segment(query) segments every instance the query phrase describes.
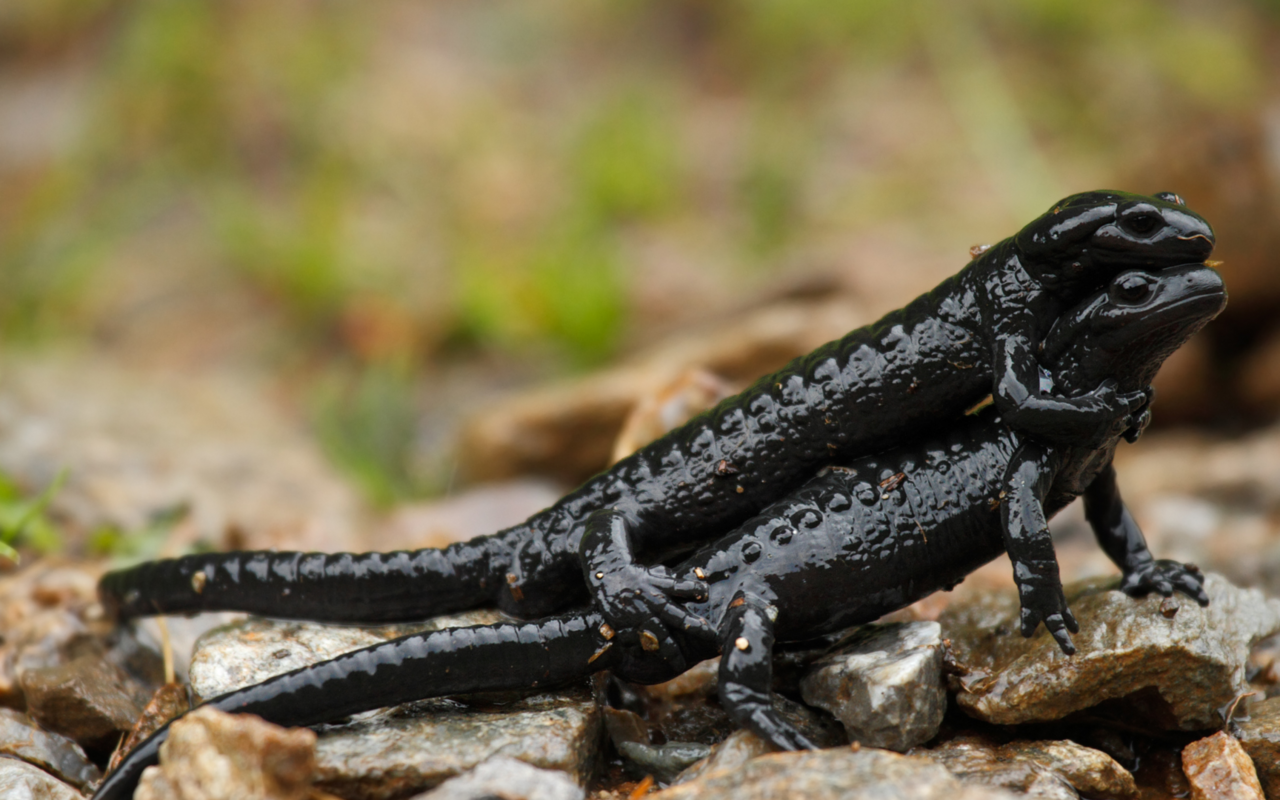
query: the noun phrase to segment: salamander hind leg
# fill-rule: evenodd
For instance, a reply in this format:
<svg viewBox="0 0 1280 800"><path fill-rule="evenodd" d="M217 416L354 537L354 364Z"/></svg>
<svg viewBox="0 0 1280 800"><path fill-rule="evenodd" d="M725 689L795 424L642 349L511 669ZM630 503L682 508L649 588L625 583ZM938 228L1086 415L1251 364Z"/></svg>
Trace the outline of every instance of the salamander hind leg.
<svg viewBox="0 0 1280 800"><path fill-rule="evenodd" d="M719 672L719 694L722 705L733 719L748 730L782 750L819 749L817 745L784 720L775 709L771 690L772 674L773 623L770 617L770 607L762 601L749 599L740 595L734 601L721 626L723 652Z"/></svg>

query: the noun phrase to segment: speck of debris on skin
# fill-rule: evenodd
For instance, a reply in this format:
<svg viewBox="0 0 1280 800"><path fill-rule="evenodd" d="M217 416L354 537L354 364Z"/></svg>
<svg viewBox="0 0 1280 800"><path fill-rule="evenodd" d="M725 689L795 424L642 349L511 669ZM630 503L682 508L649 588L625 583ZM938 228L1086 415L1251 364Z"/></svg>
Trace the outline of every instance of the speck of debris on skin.
<svg viewBox="0 0 1280 800"><path fill-rule="evenodd" d="M191 575L191 584L193 591L197 594L201 594L206 586L208 581L208 575L202 571L197 571Z"/></svg>
<svg viewBox="0 0 1280 800"><path fill-rule="evenodd" d="M738 473L738 468L726 459L721 459L716 466L715 471L718 476L730 476Z"/></svg>
<svg viewBox="0 0 1280 800"><path fill-rule="evenodd" d="M736 492L740 494L744 492L744 487L740 485L737 485L735 489Z"/></svg>
<svg viewBox="0 0 1280 800"><path fill-rule="evenodd" d="M700 579L705 579L706 576L704 571L699 567L695 567L694 572L695 576Z"/></svg>
<svg viewBox="0 0 1280 800"><path fill-rule="evenodd" d="M1165 617L1170 619L1176 616L1181 607L1174 597L1166 597L1162 602L1159 609L1161 614Z"/></svg>
<svg viewBox="0 0 1280 800"><path fill-rule="evenodd" d="M601 570L594 574L597 580L601 580L604 578L604 574Z"/></svg>
<svg viewBox="0 0 1280 800"><path fill-rule="evenodd" d="M643 649L648 652L654 652L660 649L660 645L656 636L652 633L648 631L641 631L639 635L640 642Z"/></svg>
<svg viewBox="0 0 1280 800"><path fill-rule="evenodd" d="M610 640L614 637L615 633L611 626L607 623L602 623L599 628L600 633L606 640Z"/></svg>
<svg viewBox="0 0 1280 800"><path fill-rule="evenodd" d="M509 590L513 598L518 602L522 602L524 598L523 593L518 584L518 576L513 573L507 573L506 579L509 586Z"/></svg>
<svg viewBox="0 0 1280 800"><path fill-rule="evenodd" d="M749 640L745 637L737 637L734 643L736 648L741 651L748 651L750 647Z"/></svg>
<svg viewBox="0 0 1280 800"><path fill-rule="evenodd" d="M612 642L607 642L591 656L590 656L587 663L590 664L606 653L612 646Z"/></svg>

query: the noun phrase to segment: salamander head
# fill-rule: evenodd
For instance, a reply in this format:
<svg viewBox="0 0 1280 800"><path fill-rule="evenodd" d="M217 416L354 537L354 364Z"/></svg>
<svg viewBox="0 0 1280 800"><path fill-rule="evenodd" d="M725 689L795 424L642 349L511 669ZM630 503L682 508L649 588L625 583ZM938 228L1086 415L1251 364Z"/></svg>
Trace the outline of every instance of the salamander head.
<svg viewBox="0 0 1280 800"><path fill-rule="evenodd" d="M1123 270L1133 268L1157 270L1176 265L1202 262L1211 254L1215 241L1212 229L1205 220L1187 208L1181 197L1167 192L1146 196L1116 191L1095 191L1068 196L1013 237L1015 248L1024 267L1050 291L1074 299L1102 285Z"/></svg>
<svg viewBox="0 0 1280 800"><path fill-rule="evenodd" d="M1094 390L1105 379L1115 380L1123 391L1135 391L1148 385L1165 359L1226 307L1227 293L1218 271L1200 264L1168 267L1155 273L1134 269L1119 273L1108 285L1061 316L1045 338L1040 360L1051 370L1056 392L1070 396Z"/></svg>

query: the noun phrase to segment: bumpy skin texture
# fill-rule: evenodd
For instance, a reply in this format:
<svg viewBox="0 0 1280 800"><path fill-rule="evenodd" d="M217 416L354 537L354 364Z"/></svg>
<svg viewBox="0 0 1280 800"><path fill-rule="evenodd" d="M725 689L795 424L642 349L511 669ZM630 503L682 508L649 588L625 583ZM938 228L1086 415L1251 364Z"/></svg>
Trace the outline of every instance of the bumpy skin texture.
<svg viewBox="0 0 1280 800"><path fill-rule="evenodd" d="M700 636L675 631L678 659L659 653L655 636L640 628L614 630L599 612L589 611L527 623L472 627L408 636L292 672L209 701L223 710L252 712L283 725L307 725L398 702L461 692L544 685L607 668L639 683L668 680L690 663L722 652L719 688L722 704L738 722L784 750L815 746L776 713L770 688L774 639L802 640L874 619L942 588L951 588L974 569L1008 550L1022 595L1026 636L1043 620L1066 653L1074 652L1068 631L1077 629L1062 592L1046 519L1082 493L1099 542L1124 573L1122 588L1131 594L1182 591L1207 605L1199 571L1172 561L1155 561L1117 493L1111 461L1117 444L1130 430L1134 420L1119 421L1096 447L1046 444L1009 427L997 409L989 408L938 437L828 469L736 530L671 568L672 580L705 581L710 592L686 609L715 628L718 645ZM1059 365L1043 381L1068 398L1110 379L1126 392L1145 388L1164 358L1222 309L1226 295L1217 273L1199 265L1166 270L1157 276L1134 271L1117 277L1111 287L1064 316L1045 343ZM136 749L99 789L95 800L119 800L128 794L168 733L166 727Z"/></svg>
<svg viewBox="0 0 1280 800"><path fill-rule="evenodd" d="M1114 425L1145 405L1146 396L1104 385L1067 399L1041 393L1036 348L1061 312L1127 268L1153 269L1204 260L1213 248L1213 231L1174 195L1143 196L1103 190L1070 196L1011 238L992 247L957 274L907 306L806 355L632 455L519 526L441 550L363 554L231 553L156 562L103 577L100 595L119 617L230 608L282 617L368 622L412 619L489 604L525 618L553 613L589 597L615 627L644 627L656 635L664 656L678 657L674 633L714 634L679 602L704 595L703 582L640 564L710 540L786 494L828 464L864 455L948 425L989 393L1007 424L1053 443L1097 446Z"/></svg>

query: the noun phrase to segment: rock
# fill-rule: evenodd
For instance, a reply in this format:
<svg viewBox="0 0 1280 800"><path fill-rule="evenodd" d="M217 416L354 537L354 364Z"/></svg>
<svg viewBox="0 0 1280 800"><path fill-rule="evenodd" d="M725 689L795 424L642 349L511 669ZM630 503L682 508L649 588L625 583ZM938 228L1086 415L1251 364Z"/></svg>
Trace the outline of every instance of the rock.
<svg viewBox="0 0 1280 800"><path fill-rule="evenodd" d="M1239 742L1227 733L1220 731L1212 735L1187 745L1182 754L1183 769L1190 784L1192 800L1263 800L1263 791L1253 764Z"/></svg>
<svg viewBox="0 0 1280 800"><path fill-rule="evenodd" d="M27 671L23 675L22 686L31 716L48 729L64 735L91 749L110 748L116 744L120 734L131 729L141 712L146 696L132 679L112 663L98 656L85 655L63 665Z"/></svg>
<svg viewBox="0 0 1280 800"><path fill-rule="evenodd" d="M660 745L625 741L616 745L619 752L628 762L637 767L641 776L650 774L661 783L669 783L687 768L709 756L711 749L710 745L694 742L670 742Z"/></svg>
<svg viewBox="0 0 1280 800"><path fill-rule="evenodd" d="M721 769L732 769L740 766L753 758L772 752L772 746L749 731L739 730L730 735L727 739L713 746L709 755L705 758L689 767L677 776L674 783L683 783Z"/></svg>
<svg viewBox="0 0 1280 800"><path fill-rule="evenodd" d="M1273 697L1250 707L1248 719L1233 719L1232 730L1253 763L1267 798L1280 798L1280 697Z"/></svg>
<svg viewBox="0 0 1280 800"><path fill-rule="evenodd" d="M39 560L0 580L0 705L24 710L26 703L21 687L22 676L27 670L55 666L66 662L66 647L74 640L90 635L92 611L97 610L96 585L101 569L69 566L52 560Z"/></svg>
<svg viewBox="0 0 1280 800"><path fill-rule="evenodd" d="M1000 746L979 736L968 735L953 739L937 747L914 752L938 761L954 774L966 781L1005 788L1039 797L1071 800L1080 796L1118 800L1135 797L1137 790L1133 776L1106 754L1069 741L1017 741Z"/></svg>
<svg viewBox="0 0 1280 800"><path fill-rule="evenodd" d="M102 777L101 771L89 761L84 752L75 742L58 734L43 730L24 714L8 709L0 709L0 754L17 758L37 766L81 790L86 791Z"/></svg>
<svg viewBox="0 0 1280 800"><path fill-rule="evenodd" d="M963 784L940 765L925 757L904 755L877 749L841 747L818 751L777 753L755 758L740 766L716 770L649 796L653 800L774 800L778 798L804 798L808 800L842 800L849 798L872 800L1010 800L1016 796L998 789Z"/></svg>
<svg viewBox="0 0 1280 800"><path fill-rule="evenodd" d="M417 796L412 800L584 800L585 791L561 772L536 768L506 756L494 756L467 773L448 780L435 789Z"/></svg>
<svg viewBox="0 0 1280 800"><path fill-rule="evenodd" d="M135 794L136 800L237 800L242 797L257 800L305 800L310 793L315 766L315 733L306 729L288 729L273 725L251 715L232 715L208 707L197 709L172 724L168 738L160 747L159 764L144 771Z"/></svg>
<svg viewBox="0 0 1280 800"><path fill-rule="evenodd" d="M455 449L460 476L473 482L501 480L520 475L550 476L574 486L609 464L617 438L633 409L657 390L679 383L680 376L692 370L706 371L733 383L747 383L870 320L860 306L845 296L822 300L788 301L736 315L731 322L711 332L694 331L658 345L619 366L552 387L540 387L480 409L467 420Z"/></svg>
<svg viewBox="0 0 1280 800"><path fill-rule="evenodd" d="M865 626L855 632L848 643L813 664L799 685L805 702L831 712L839 719L852 739L868 746L903 752L934 737L941 724L947 701L942 672L944 650L940 625L934 621Z"/></svg>
<svg viewBox="0 0 1280 800"><path fill-rule="evenodd" d="M422 622L371 627L358 627L299 621L285 621L251 618L213 629L198 639L191 661L190 678L192 689L198 698L206 699L265 680L276 675L334 657L350 651L416 632L496 622L510 618L494 610L479 610L458 615L445 616Z"/></svg>
<svg viewBox="0 0 1280 800"><path fill-rule="evenodd" d="M20 760L6 757L0 757L0 797L19 799L31 798L31 800L84 800L84 795L37 767Z"/></svg>
<svg viewBox="0 0 1280 800"><path fill-rule="evenodd" d="M1123 719L1127 725L1157 730L1199 730L1222 725L1220 710L1244 690L1246 661L1252 644L1280 628L1280 601L1264 599L1260 591L1236 588L1218 575L1209 574L1205 584L1212 603L1205 609L1180 595L1177 612L1169 617L1160 612L1165 599L1156 594L1136 600L1116 590L1118 579L1093 579L1068 585L1066 595L1081 631L1073 636L1078 651L1067 658L1042 626L1030 640L1019 635L1017 591L990 593L955 602L940 617L944 635L952 640L954 657L968 672L957 680L957 701L968 714L1001 725L1057 720L1088 708L1094 716Z"/></svg>
<svg viewBox="0 0 1280 800"><path fill-rule="evenodd" d="M499 707L472 708L450 700L428 700L403 706L391 713L322 730L317 746L318 785L325 790L352 800L381 800L429 789L499 754L545 769L562 770L581 784L590 776L596 760L602 727L597 707L585 689L554 695L538 695Z"/></svg>

